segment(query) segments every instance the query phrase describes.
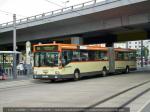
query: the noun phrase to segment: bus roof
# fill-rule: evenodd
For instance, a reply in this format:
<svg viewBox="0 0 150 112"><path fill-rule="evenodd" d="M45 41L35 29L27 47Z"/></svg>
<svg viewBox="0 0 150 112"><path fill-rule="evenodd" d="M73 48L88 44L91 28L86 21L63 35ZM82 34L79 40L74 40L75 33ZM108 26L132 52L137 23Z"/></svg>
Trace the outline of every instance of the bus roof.
<svg viewBox="0 0 150 112"><path fill-rule="evenodd" d="M125 52L136 51L136 49L124 48L114 48L116 49L114 50L119 52L120 51Z"/></svg>
<svg viewBox="0 0 150 112"><path fill-rule="evenodd" d="M69 44L55 43L50 43L46 44L37 44L32 46L44 46L53 45L57 45L61 47L63 49L74 49L72 50L76 49L87 50L85 49L92 50L101 50L106 51L109 49L106 47L102 47L98 45L83 45L73 44ZM136 51L136 49L131 49L127 48L129 49L123 48L115 48L115 52L116 51L120 52L118 51L123 52Z"/></svg>

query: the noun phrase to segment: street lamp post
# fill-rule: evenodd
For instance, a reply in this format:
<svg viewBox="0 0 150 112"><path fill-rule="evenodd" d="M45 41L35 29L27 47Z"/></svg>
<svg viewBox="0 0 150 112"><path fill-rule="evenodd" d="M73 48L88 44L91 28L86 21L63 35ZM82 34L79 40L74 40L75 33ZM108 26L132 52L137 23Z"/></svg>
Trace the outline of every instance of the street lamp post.
<svg viewBox="0 0 150 112"><path fill-rule="evenodd" d="M143 40L141 40L141 67L143 67Z"/></svg>
<svg viewBox="0 0 150 112"><path fill-rule="evenodd" d="M17 77L16 64L16 14L13 14L13 53L14 51L13 56L13 79L16 79Z"/></svg>

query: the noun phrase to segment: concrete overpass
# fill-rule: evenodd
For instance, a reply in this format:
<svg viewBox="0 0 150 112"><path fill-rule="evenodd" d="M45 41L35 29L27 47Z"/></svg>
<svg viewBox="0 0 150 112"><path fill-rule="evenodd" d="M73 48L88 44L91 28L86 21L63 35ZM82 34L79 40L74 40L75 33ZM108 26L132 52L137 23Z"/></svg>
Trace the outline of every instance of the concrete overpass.
<svg viewBox="0 0 150 112"><path fill-rule="evenodd" d="M28 40L32 41L39 40L44 40L48 42L52 39L59 39L67 37L81 37L84 41L84 43L107 42L125 41L130 40L136 40L150 38L150 1L148 0L108 0L101 2L97 0L92 1L81 4L69 7L54 11L22 19L16 21L17 23L17 42L24 42ZM2 24L0 26L0 40L0 45L7 45L12 43L12 36L13 22Z"/></svg>

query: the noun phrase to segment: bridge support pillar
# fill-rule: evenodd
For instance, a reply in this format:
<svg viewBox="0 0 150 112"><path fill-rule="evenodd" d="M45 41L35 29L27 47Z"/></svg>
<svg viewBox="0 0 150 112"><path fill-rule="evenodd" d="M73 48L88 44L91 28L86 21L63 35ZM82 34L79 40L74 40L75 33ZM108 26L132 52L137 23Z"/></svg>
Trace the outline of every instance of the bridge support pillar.
<svg viewBox="0 0 150 112"><path fill-rule="evenodd" d="M115 71L115 54L114 47L114 43L106 43L106 45L108 48L108 52L109 66L109 71L110 73L114 73Z"/></svg>
<svg viewBox="0 0 150 112"><path fill-rule="evenodd" d="M79 37L72 37L71 40L71 44L83 44L83 38Z"/></svg>
<svg viewBox="0 0 150 112"><path fill-rule="evenodd" d="M32 67L31 62L31 43L32 42L28 41L26 43L26 65L25 74L30 74L31 72L31 67L32 69L31 65Z"/></svg>
<svg viewBox="0 0 150 112"><path fill-rule="evenodd" d="M31 58L30 56L31 52L31 43L32 42L28 41L26 43L26 64L31 64Z"/></svg>

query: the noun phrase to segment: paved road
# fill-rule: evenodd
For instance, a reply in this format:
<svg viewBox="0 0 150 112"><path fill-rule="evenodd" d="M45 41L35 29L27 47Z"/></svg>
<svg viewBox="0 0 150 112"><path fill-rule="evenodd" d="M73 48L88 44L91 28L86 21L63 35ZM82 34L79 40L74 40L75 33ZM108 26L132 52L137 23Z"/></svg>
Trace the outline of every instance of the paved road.
<svg viewBox="0 0 150 112"><path fill-rule="evenodd" d="M149 103L145 103L147 104L143 106L139 112L150 112L150 101L147 102Z"/></svg>
<svg viewBox="0 0 150 112"><path fill-rule="evenodd" d="M54 83L50 83L46 81L20 80L22 81L12 81L8 82L0 83L0 111L2 111L2 107L33 107L86 107L96 103L114 94L133 86L146 81L150 80L150 73L149 71L145 72L141 71L142 72L136 72L128 74L117 75L105 77L96 77L83 79L79 81L62 81ZM147 93L136 100L130 105L127 106L131 108L131 112L137 112L150 98L150 92L147 92Z"/></svg>

